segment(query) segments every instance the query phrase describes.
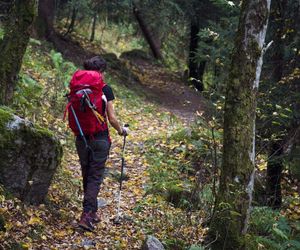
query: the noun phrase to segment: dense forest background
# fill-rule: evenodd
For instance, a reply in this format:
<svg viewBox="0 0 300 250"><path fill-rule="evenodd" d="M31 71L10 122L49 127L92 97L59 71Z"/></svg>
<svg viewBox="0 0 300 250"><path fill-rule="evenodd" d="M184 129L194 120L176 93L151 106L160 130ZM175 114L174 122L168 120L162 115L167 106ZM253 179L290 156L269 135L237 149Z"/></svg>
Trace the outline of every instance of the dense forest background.
<svg viewBox="0 0 300 250"><path fill-rule="evenodd" d="M153 236L160 240L162 249L300 249L300 115L299 111L300 103L300 2L296 0L188 0L117 1L95 0L0 0L0 145L0 249L143 249L147 249L145 241ZM116 210L122 139L112 130L113 144L105 181L100 191L101 221L94 233L80 231L75 227L80 211L82 195L80 168L74 145L74 137L63 119L70 78L76 69L82 67L82 61L94 55L100 55L109 63L105 80L113 89L116 95L115 108L121 121L131 126L125 155L126 175L121 207L126 219L119 225L114 225L111 220ZM31 122L38 133L26 135L10 130L15 128L12 114ZM47 167L44 175L33 174L50 161L55 167ZM46 193L39 193L35 182L46 183ZM19 182L25 184L21 189Z"/></svg>

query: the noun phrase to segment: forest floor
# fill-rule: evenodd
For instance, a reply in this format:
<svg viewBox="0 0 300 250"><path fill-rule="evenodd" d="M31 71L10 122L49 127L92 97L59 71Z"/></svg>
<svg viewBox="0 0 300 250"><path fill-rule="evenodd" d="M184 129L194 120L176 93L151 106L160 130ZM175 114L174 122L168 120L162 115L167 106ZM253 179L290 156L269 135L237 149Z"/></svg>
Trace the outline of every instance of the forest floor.
<svg viewBox="0 0 300 250"><path fill-rule="evenodd" d="M147 235L153 235L160 239L167 249L177 250L190 249L190 245L202 246L207 230L206 226L214 204L215 186L215 178L222 145L222 128L214 123L205 121L212 109L202 95L186 85L179 75L162 66L140 52L134 51L125 53L118 58L113 54L105 53L97 43L92 43L80 37L74 36L64 39L58 36L54 41L56 49L63 54L62 60L56 52L51 51L52 47L38 41L31 41L24 59L22 73L27 75L43 89L42 94L26 96L30 103L18 103L24 106L24 116L35 119L38 124L54 131L64 146L64 155L62 165L57 172L45 203L39 206L29 206L0 190L0 249L106 249L110 250L121 249L140 249ZM63 94L62 80L71 78L67 68L74 70L74 66L70 67L69 62L73 62L77 67L81 65L83 60L99 53L108 61L109 69L105 77L108 84L112 86L116 96L115 105L117 115L122 123L130 124L130 134L127 138L125 157L127 179L124 183L121 202L121 211L125 219L118 225L112 223L117 211L118 179L120 175L122 139L112 130L113 145L107 165L106 177L99 193L99 213L101 220L94 232L84 232L76 226L82 210L82 184L79 161L74 146L74 138L62 118L65 102ZM287 203L280 213L296 221L300 218L300 201L297 185L284 182L285 196L293 197ZM195 193L200 197L195 208L191 199ZM292 230L296 230L300 225L295 223ZM279 217L278 213L271 218ZM278 223L275 219L271 223ZM214 152L216 157L212 160Z"/></svg>
<svg viewBox="0 0 300 250"><path fill-rule="evenodd" d="M151 164L146 157L147 141L154 140L152 147L156 148L155 139L165 142L164 147L169 147L166 142L167 138L178 130L185 127L198 115L204 112L205 102L201 95L182 83L180 78L163 67L146 59L139 58L135 60L122 59L120 66L114 67L108 72L116 83L125 79L121 77L126 65L126 73L132 81L125 83L126 87L113 84L116 96L115 104L118 115L121 121L130 124L131 133L127 138L125 157L128 180L124 181L121 203L121 210L126 219L117 226L112 222L116 215L118 190L119 186L118 179L121 162L121 154L122 138L112 131L113 145L107 165L108 169L105 180L101 188L99 196L100 207L99 212L101 220L94 232L85 232L77 227L77 222L80 216L82 195L80 165L73 145L65 146L62 168L57 174L53 183L50 188L47 203L39 206L26 206L16 199L7 199L0 211L6 213L5 232L0 234L0 246L9 248L13 246L23 249L140 249L143 241L148 234L155 235L166 245L173 245L172 249L183 249L183 245L197 244L203 241L206 229L202 228L201 222L205 219L202 211L192 212L188 214L184 210L175 207L161 196L157 196L147 192L149 183L149 173L148 168ZM82 58L87 58L92 55L103 52L99 47L86 43L87 48L84 47L85 41L79 41L75 43L69 40L60 40L60 49L65 58L72 61L76 64L82 63ZM66 127L59 118L58 127ZM34 77L41 77L39 73L33 73ZM172 145L172 149L180 146ZM25 68L29 73L33 71Z"/></svg>

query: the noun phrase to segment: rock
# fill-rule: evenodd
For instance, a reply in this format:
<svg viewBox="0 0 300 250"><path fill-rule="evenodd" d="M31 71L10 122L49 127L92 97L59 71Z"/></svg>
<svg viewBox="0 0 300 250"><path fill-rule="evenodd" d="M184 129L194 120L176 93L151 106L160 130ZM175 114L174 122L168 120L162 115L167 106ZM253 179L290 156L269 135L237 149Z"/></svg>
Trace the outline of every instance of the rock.
<svg viewBox="0 0 300 250"><path fill-rule="evenodd" d="M97 203L99 208L101 208L107 206L107 201L105 199L99 198L98 197Z"/></svg>
<svg viewBox="0 0 300 250"><path fill-rule="evenodd" d="M145 242L144 242L141 250L163 250L165 249L161 242L155 237L153 236L148 236Z"/></svg>
<svg viewBox="0 0 300 250"><path fill-rule="evenodd" d="M59 142L50 131L41 128L35 127L30 122L12 114L10 111L0 108L0 181L7 190L20 199L27 203L34 204L39 204L43 202L47 194L50 183L57 168L60 164L62 155L62 148Z"/></svg>
<svg viewBox="0 0 300 250"><path fill-rule="evenodd" d="M81 245L84 249L88 249L93 248L97 245L96 244L93 240L85 239L84 239L81 244Z"/></svg>

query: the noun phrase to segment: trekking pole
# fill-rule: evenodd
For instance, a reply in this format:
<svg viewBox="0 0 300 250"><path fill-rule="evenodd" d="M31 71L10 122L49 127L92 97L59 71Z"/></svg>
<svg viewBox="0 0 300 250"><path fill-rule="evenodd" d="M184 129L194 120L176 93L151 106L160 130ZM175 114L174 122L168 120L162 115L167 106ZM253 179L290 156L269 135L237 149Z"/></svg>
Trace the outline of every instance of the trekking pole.
<svg viewBox="0 0 300 250"><path fill-rule="evenodd" d="M88 148L89 150L89 147L87 143L87 141L84 135L78 119L74 109L72 105L70 105L71 110L75 120L77 126L79 131L80 135L82 138L85 144L87 150Z"/></svg>
<svg viewBox="0 0 300 250"><path fill-rule="evenodd" d="M117 214L116 218L114 219L114 223L117 224L119 224L120 223L121 215L120 211L121 197L122 188L123 178L125 166L125 158L124 156L125 152L126 140L127 134L123 136L122 157L121 155L121 171L119 187L118 199ZM129 125L127 124L125 124L125 127L129 127Z"/></svg>

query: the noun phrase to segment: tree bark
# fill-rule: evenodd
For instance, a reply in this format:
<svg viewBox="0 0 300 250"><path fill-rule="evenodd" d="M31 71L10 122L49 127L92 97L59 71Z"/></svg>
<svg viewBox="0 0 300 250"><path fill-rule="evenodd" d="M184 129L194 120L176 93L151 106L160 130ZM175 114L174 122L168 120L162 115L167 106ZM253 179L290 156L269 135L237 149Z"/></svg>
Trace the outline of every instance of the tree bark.
<svg viewBox="0 0 300 250"><path fill-rule="evenodd" d="M235 43L229 76L227 84L224 119L223 161L222 165L219 190L217 198L215 212L212 219L210 227L209 236L211 240L215 240L212 244L212 249L245 249L245 238L243 237L247 232L253 192L255 165L255 125L256 97L262 65L263 47L267 27L270 4L271 0L250 0L242 2L241 12L238 31Z"/></svg>
<svg viewBox="0 0 300 250"><path fill-rule="evenodd" d="M22 64L22 60L30 37L30 27L34 20L36 13L36 0L16 0L13 6L9 17L7 21L7 25L4 25L4 37L0 45L0 58L3 60L0 60L0 104L7 105L11 103L13 98L13 93L16 85L19 72Z"/></svg>
<svg viewBox="0 0 300 250"><path fill-rule="evenodd" d="M198 34L200 30L200 26L198 21L191 21L190 39L189 56L189 77L191 80L191 82L195 87L198 91L203 91L203 77L205 69L206 64L206 60L199 63L194 60L195 54L197 51L199 42L199 38Z"/></svg>
<svg viewBox="0 0 300 250"><path fill-rule="evenodd" d="M133 4L133 12L135 17L144 36L149 45L154 57L159 60L163 58L162 54L161 53L159 44L151 33L138 8Z"/></svg>
<svg viewBox="0 0 300 250"><path fill-rule="evenodd" d="M39 0L38 13L38 15L35 22L35 30L37 35L39 39L44 39L48 40L53 36L54 32L54 26L53 26L55 14L55 0Z"/></svg>
<svg viewBox="0 0 300 250"><path fill-rule="evenodd" d="M90 40L91 42L94 41L95 35L96 24L97 18L97 12L95 12L93 18L92 26L92 30Z"/></svg>
<svg viewBox="0 0 300 250"><path fill-rule="evenodd" d="M281 182L283 166L282 159L283 154L282 141L278 142L272 142L269 158L267 166L267 200L268 206L272 207L272 208L276 209L280 208L282 202L281 189Z"/></svg>
<svg viewBox="0 0 300 250"><path fill-rule="evenodd" d="M272 5L272 9L270 17L270 28L272 31L274 43L273 53L270 59L272 64L271 85L274 86L280 81L283 75L284 63L284 43L282 37L284 34L284 27L285 13L287 4L287 0L275 0ZM283 139L276 141L271 141L268 164L267 165L266 191L267 197L267 204L272 207L276 209L280 207L282 202L281 191L281 181L283 166L282 159L283 155L283 151L282 147L283 143Z"/></svg>

